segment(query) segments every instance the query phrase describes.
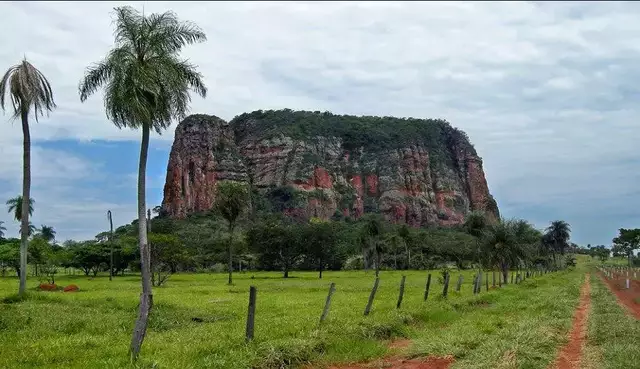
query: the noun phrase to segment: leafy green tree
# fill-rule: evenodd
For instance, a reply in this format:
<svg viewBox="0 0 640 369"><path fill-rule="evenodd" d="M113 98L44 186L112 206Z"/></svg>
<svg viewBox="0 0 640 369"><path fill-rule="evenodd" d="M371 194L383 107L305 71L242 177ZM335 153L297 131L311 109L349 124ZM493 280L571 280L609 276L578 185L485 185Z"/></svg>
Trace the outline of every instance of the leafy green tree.
<svg viewBox="0 0 640 369"><path fill-rule="evenodd" d="M226 181L218 183L216 194L215 208L228 223L229 238L228 249L228 284L232 285L233 259L233 233L239 216L246 210L248 203L248 192L246 186L238 182Z"/></svg>
<svg viewBox="0 0 640 369"><path fill-rule="evenodd" d="M0 243L0 267L2 271L2 277L5 277L7 268L13 268L16 272L19 277L20 273L20 240L16 239L7 239Z"/></svg>
<svg viewBox="0 0 640 369"><path fill-rule="evenodd" d="M29 252L28 256L31 264L35 265L35 275L38 276L38 270L39 266L46 263L47 259L51 253L51 247L48 242L44 238L39 236L32 237L29 247Z"/></svg>
<svg viewBox="0 0 640 369"><path fill-rule="evenodd" d="M290 224L286 224L279 215L275 215L262 221L254 223L247 231L247 242L251 250L252 250L260 255L260 267L267 270L272 270L279 269L283 271L283 278L289 278L289 272L299 262L304 249L301 245L301 238L299 229Z"/></svg>
<svg viewBox="0 0 640 369"><path fill-rule="evenodd" d="M44 225L41 225L40 232L39 236L41 237L48 242L52 242L56 240L55 239L56 232L53 227Z"/></svg>
<svg viewBox="0 0 640 369"><path fill-rule="evenodd" d="M13 118L21 118L23 137L23 180L21 214L19 219L21 223L21 269L19 294L23 295L26 288L26 274L28 239L28 231L30 211L31 165L31 143L29 121L29 116L32 112L37 122L38 117L53 110L56 106L54 100L51 85L44 75L24 58L22 62L9 68L0 81L0 107L6 112L6 98L9 94L13 111Z"/></svg>
<svg viewBox="0 0 640 369"><path fill-rule="evenodd" d="M322 279L323 272L332 256L336 250L336 240L337 236L330 222L317 220L314 222L304 225L300 233L301 237L300 241L302 246L305 247L304 251L314 262L319 273L319 279Z"/></svg>
<svg viewBox="0 0 640 369"><path fill-rule="evenodd" d="M187 260L188 254L182 242L176 235L149 233L149 239L153 246L151 251L152 273L152 281L155 286L160 286L164 284L171 275L177 272L179 265Z"/></svg>
<svg viewBox="0 0 640 369"><path fill-rule="evenodd" d="M612 251L626 256L628 260L629 266L632 266L632 260L634 251L640 248L640 229L629 229L619 228L619 235L612 240L613 244Z"/></svg>
<svg viewBox="0 0 640 369"><path fill-rule="evenodd" d="M480 244L483 237L488 228L489 224L486 215L482 212L478 211L474 211L466 216L465 221L463 225L463 229L468 233L476 238L476 258L479 265L480 263L480 257L481 259L480 250Z"/></svg>
<svg viewBox="0 0 640 369"><path fill-rule="evenodd" d="M130 347L130 353L133 360L137 359L146 333L148 318L152 305L152 284L150 270L150 253L148 248L145 199L146 195L145 181L150 131L154 130L159 134L170 125L173 120L183 118L187 113L191 90L204 97L207 91L202 80L202 76L191 63L178 56L184 46L207 40L204 32L195 24L188 22L180 22L174 12L144 15L129 6L115 8L115 46L102 61L89 67L79 87L80 98L83 102L101 86L105 86L104 100L107 117L119 128L125 127L142 130L138 178L138 214L139 244L141 257L142 287L141 301Z"/></svg>

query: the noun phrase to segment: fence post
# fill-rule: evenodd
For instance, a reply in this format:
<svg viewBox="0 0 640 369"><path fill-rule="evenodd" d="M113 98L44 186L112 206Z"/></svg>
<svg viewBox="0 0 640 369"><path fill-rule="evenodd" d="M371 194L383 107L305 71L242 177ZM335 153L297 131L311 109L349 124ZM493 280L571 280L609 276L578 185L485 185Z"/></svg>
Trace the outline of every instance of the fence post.
<svg viewBox="0 0 640 369"><path fill-rule="evenodd" d="M463 282L463 276L461 275L460 274L456 285L456 292L460 292L461 285Z"/></svg>
<svg viewBox="0 0 640 369"><path fill-rule="evenodd" d="M497 271L493 270L492 275L492 287L495 287L496 285L496 272Z"/></svg>
<svg viewBox="0 0 640 369"><path fill-rule="evenodd" d="M475 274L473 279L472 286L472 290L474 295L476 294L477 284L476 286L477 282L477 278L478 276L479 275Z"/></svg>
<svg viewBox="0 0 640 369"><path fill-rule="evenodd" d="M256 286L250 286L250 293L249 298L248 313L246 327L246 342L253 340L254 336L255 309L256 305Z"/></svg>
<svg viewBox="0 0 640 369"><path fill-rule="evenodd" d="M424 296L424 301L426 301L428 297L429 293L430 286L431 282L431 275L429 272L427 279Z"/></svg>
<svg viewBox="0 0 640 369"><path fill-rule="evenodd" d="M398 300L396 308L398 309L401 307L401 303L402 303L405 286L406 275L405 277L403 274L400 285L399 294Z"/></svg>
<svg viewBox="0 0 640 369"><path fill-rule="evenodd" d="M515 283L514 282L514 274L515 273L511 272L511 284Z"/></svg>
<svg viewBox="0 0 640 369"><path fill-rule="evenodd" d="M445 276L443 291L443 297L446 298L448 294L448 289L450 277L450 273L448 271Z"/></svg>
<svg viewBox="0 0 640 369"><path fill-rule="evenodd" d="M379 283L379 279L380 278L376 277L373 288L372 288L364 313L365 316L369 315L373 302L376 293L378 288Z"/></svg>
<svg viewBox="0 0 640 369"><path fill-rule="evenodd" d="M331 301L332 296L335 291L335 283L331 282L329 290L326 300L325 304L320 320L321 323L325 320L329 312Z"/></svg>
<svg viewBox="0 0 640 369"><path fill-rule="evenodd" d="M485 281L486 291L489 291L489 276L490 275L486 274Z"/></svg>

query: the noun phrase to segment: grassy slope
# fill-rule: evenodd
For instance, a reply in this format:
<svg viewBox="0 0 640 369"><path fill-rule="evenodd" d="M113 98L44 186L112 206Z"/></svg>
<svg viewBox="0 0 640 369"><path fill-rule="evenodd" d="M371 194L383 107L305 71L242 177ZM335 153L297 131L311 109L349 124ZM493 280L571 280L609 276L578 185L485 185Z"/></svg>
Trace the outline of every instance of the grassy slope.
<svg viewBox="0 0 640 369"><path fill-rule="evenodd" d="M438 272L433 272L431 297L425 305L422 301L426 272L407 272L406 292L402 310L395 309L401 272L382 272L380 286L372 314L365 318L362 314L373 280L373 273L353 272L326 272L324 280L318 280L315 273L292 272L293 279L285 280L277 273L256 273L236 274L234 287L225 286L225 274L176 275L170 279L167 286L155 289L155 304L149 330L142 352L142 366L162 368L224 368L275 367L292 362L314 361L320 364L339 361L360 361L382 356L387 352L385 338L408 336L416 341L410 352L416 355L453 353L459 358L456 368L498 368L503 359L518 365L501 367L543 368L552 360L557 346L564 340L578 296L583 274L579 271L559 273L529 280L519 286L511 286L474 297L471 293L471 272L466 272L461 295L452 292L448 301L437 299L443 287L437 282ZM23 368L122 368L128 365L127 351L140 288L138 276L118 277L111 284L105 276L94 279L67 276L59 278L58 285L78 284L83 291L73 294L54 292L31 292L31 298L24 302L0 305L0 367ZM246 346L243 339L249 287L252 283L258 287L256 341ZM322 328L318 328L318 321L330 281L336 282L337 286L329 319ZM0 278L0 297L8 296L17 289L17 278ZM192 322L193 317L201 318L205 322ZM454 288L457 273L450 284ZM28 285L33 286L38 282L30 280Z"/></svg>
<svg viewBox="0 0 640 369"><path fill-rule="evenodd" d="M630 368L640 368L640 352L638 348L640 344L640 321L627 314L624 308L618 305L614 296L597 276L592 275L592 309L590 317L586 355L588 363L588 368L607 369Z"/></svg>

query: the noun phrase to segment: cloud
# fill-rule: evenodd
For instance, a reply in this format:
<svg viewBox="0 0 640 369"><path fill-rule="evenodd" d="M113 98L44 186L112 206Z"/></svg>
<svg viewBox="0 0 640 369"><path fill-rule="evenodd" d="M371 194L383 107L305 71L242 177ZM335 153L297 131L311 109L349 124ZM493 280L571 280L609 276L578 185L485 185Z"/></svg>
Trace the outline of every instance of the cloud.
<svg viewBox="0 0 640 369"><path fill-rule="evenodd" d="M248 110L278 108L329 110L339 113L445 118L468 133L484 160L489 185L505 215L534 219L538 226L561 216L573 224L576 242L607 243L620 225L637 221L628 215L640 205L636 190L639 129L640 36L640 4L631 2L572 3L566 2L468 3L446 2L258 2L164 3L145 2L145 13L173 9L181 18L197 22L208 34L208 42L186 48L183 55L199 66L210 89L207 99L194 98L191 111L215 114L227 119ZM111 8L122 3L42 3L5 3L0 18L0 33L9 34L0 50L1 65L16 64L24 54L52 81L59 109L32 128L35 143L65 140L104 140L119 143L138 139L138 132L118 129L105 120L100 93L81 105L76 89L85 67L104 56L112 44ZM88 154L62 148L54 151L39 151L38 179L71 192L75 185L66 179L87 173L109 173L114 167L97 168L97 160L86 160ZM4 130L0 142L4 158L0 158L0 182L20 175L21 132L17 124ZM84 221L92 210L83 217L65 220L70 234L90 236L98 232L97 224ZM166 155L174 128L153 140L159 145L157 169L166 166ZM111 195L113 201L99 206L125 205L135 210L135 198ZM94 189L83 189L88 198L114 192L96 182ZM42 214L50 217L66 209L50 205ZM161 197L160 185L149 196ZM102 218L103 210L95 209L95 219ZM149 176L162 178L161 168ZM68 206L80 203L71 195ZM118 165L106 159L102 165Z"/></svg>

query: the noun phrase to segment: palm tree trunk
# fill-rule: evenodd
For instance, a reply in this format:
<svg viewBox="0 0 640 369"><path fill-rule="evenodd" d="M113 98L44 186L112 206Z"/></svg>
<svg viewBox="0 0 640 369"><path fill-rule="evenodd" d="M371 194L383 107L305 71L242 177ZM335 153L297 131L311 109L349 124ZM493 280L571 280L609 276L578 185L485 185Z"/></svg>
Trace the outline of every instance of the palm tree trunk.
<svg viewBox="0 0 640 369"><path fill-rule="evenodd" d="M228 284L231 285L232 283L232 276L233 266L232 262L233 258L233 236L234 226L230 221L229 228L230 237L229 235L228 256Z"/></svg>
<svg viewBox="0 0 640 369"><path fill-rule="evenodd" d="M30 161L30 134L28 120L28 111L26 107L22 107L21 115L23 135L23 185L22 198L21 221L21 235L20 258L20 272L19 295L23 296L26 289L27 263L28 240L29 232L30 186L31 182Z"/></svg>
<svg viewBox="0 0 640 369"><path fill-rule="evenodd" d="M141 259L142 291L140 298L139 310L132 337L130 349L131 359L136 360L139 354L146 332L149 315L153 304L153 300L150 267L150 254L148 246L146 210L146 167L148 152L150 127L145 123L142 128L142 137L140 153L138 184L138 216L139 238L139 244Z"/></svg>

